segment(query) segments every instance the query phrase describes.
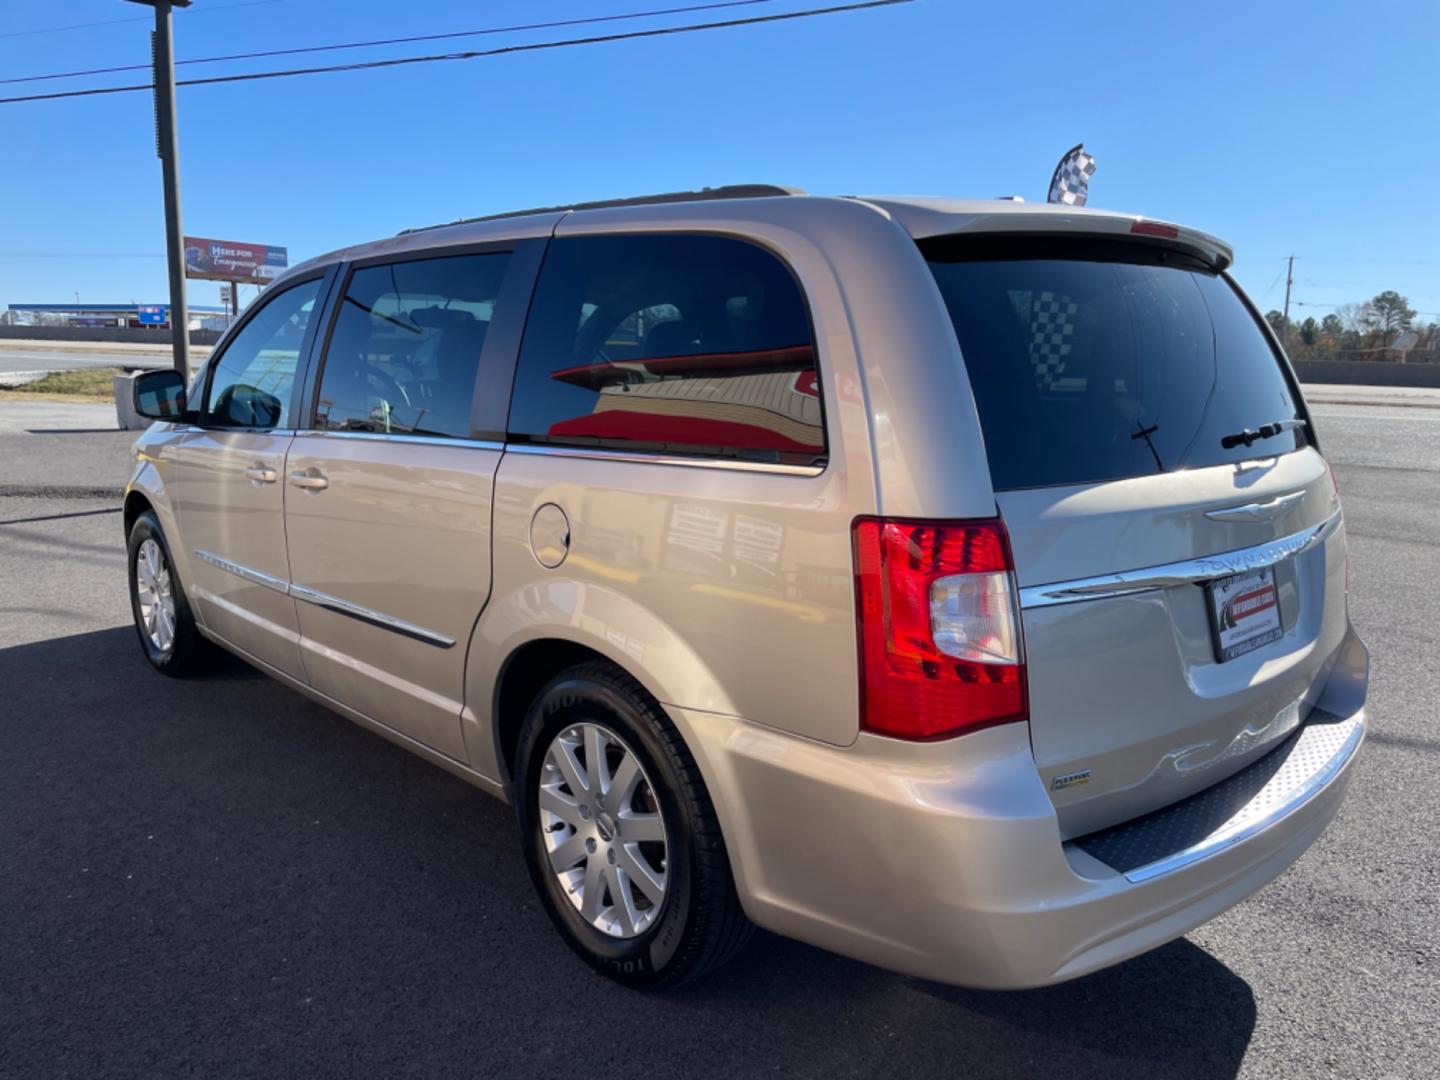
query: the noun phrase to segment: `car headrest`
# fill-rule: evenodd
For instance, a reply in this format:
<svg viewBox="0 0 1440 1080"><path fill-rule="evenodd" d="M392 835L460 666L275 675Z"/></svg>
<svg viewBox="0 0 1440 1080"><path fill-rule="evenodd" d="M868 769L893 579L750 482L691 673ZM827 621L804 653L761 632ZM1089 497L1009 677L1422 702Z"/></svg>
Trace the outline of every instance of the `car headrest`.
<svg viewBox="0 0 1440 1080"><path fill-rule="evenodd" d="M646 358L693 355L700 353L703 349L697 330L690 322L683 320L675 320L657 324L647 332L644 345Z"/></svg>
<svg viewBox="0 0 1440 1080"><path fill-rule="evenodd" d="M462 309L453 309L436 306L413 309L408 314L409 320L417 326L446 330L468 325L474 325L477 321L470 311Z"/></svg>
<svg viewBox="0 0 1440 1080"><path fill-rule="evenodd" d="M473 377L490 323L472 319L468 322L454 325L442 331L436 355L436 362L441 378L468 381Z"/></svg>

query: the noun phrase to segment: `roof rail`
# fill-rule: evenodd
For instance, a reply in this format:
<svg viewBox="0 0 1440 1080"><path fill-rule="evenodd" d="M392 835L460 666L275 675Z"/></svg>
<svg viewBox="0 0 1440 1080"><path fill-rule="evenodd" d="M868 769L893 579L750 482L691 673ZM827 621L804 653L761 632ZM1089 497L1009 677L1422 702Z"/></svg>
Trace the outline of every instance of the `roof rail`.
<svg viewBox="0 0 1440 1080"><path fill-rule="evenodd" d="M457 225L505 219L543 213L713 200L805 195L805 190L796 187L765 184L738 184L703 188L696 191L683 191L525 209L462 219L428 226L405 229L398 235L404 235Z"/></svg>

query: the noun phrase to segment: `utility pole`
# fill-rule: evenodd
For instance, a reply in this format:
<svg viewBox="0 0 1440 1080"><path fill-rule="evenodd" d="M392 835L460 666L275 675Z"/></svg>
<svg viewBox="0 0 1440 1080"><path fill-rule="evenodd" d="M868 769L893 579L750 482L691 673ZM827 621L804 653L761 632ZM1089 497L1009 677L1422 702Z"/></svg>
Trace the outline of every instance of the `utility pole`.
<svg viewBox="0 0 1440 1080"><path fill-rule="evenodd" d="M174 369L188 382L188 309L185 290L185 268L180 206L171 8L190 6L191 0L129 0L153 7L155 14L155 28L152 34L153 84L155 119L156 152L162 163L170 300L170 319Z"/></svg>
<svg viewBox="0 0 1440 1080"><path fill-rule="evenodd" d="M1293 282L1293 264L1295 256L1291 255L1287 259L1286 286L1282 324L1282 347L1288 347L1288 337L1289 321L1288 314L1290 305L1291 289Z"/></svg>

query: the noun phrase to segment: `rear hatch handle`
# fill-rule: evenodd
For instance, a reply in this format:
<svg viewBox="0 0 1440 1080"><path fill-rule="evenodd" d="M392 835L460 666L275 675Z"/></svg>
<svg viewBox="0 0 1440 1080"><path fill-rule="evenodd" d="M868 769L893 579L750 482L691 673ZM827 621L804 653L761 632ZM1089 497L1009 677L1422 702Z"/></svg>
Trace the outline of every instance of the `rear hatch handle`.
<svg viewBox="0 0 1440 1080"><path fill-rule="evenodd" d="M1340 525L1341 513L1337 508L1325 521L1288 536L1251 547L1171 563L1072 580L1020 588L1020 603L1023 610L1153 591L1183 584L1200 584L1217 578L1271 566L1309 550L1326 540Z"/></svg>

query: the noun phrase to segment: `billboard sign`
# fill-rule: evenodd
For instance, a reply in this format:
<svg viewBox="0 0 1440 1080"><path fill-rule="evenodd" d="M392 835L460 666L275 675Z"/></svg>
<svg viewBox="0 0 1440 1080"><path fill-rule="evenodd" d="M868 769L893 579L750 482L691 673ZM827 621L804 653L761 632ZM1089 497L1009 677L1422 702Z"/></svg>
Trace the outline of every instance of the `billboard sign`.
<svg viewBox="0 0 1440 1080"><path fill-rule="evenodd" d="M169 323L169 306L154 305L138 306L138 320L141 325L150 326L163 326Z"/></svg>
<svg viewBox="0 0 1440 1080"><path fill-rule="evenodd" d="M264 284L279 276L288 267L288 252L286 248L266 245L236 243L188 236L184 238L186 278Z"/></svg>

